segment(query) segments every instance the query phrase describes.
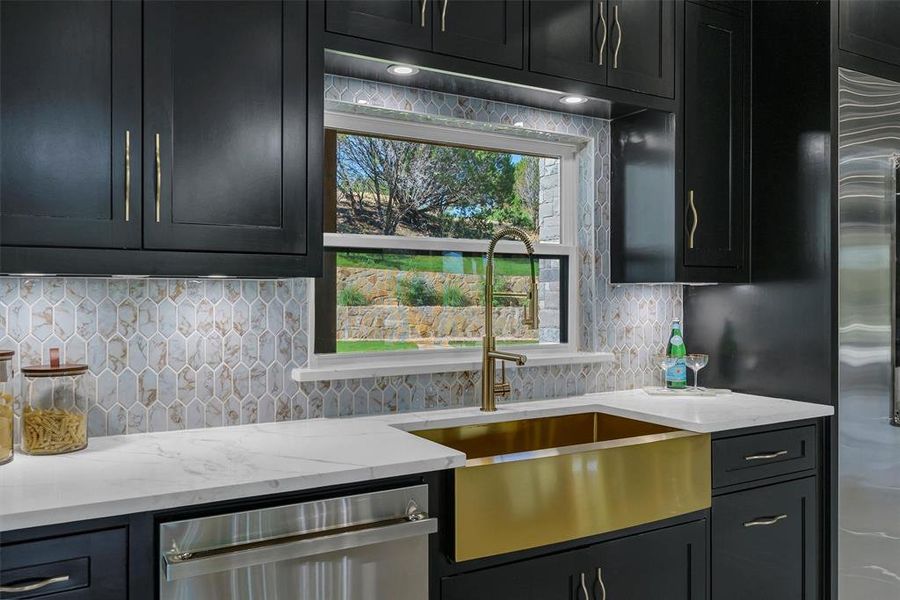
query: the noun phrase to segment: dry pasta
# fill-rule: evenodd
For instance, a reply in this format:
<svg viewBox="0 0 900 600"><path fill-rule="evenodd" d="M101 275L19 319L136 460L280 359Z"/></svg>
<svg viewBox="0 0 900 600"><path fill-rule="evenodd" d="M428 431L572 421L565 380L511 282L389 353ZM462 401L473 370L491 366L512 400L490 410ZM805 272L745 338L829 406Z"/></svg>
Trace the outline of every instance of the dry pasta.
<svg viewBox="0 0 900 600"><path fill-rule="evenodd" d="M86 415L76 412L71 412L59 409L35 409L27 407L23 410L22 421L22 448L25 452L33 454L54 454L77 450L82 448L87 444L86 425Z"/></svg>
<svg viewBox="0 0 900 600"><path fill-rule="evenodd" d="M14 408L14 400L13 396L7 393L0 392L0 460L3 460L11 456L13 449L13 430Z"/></svg>

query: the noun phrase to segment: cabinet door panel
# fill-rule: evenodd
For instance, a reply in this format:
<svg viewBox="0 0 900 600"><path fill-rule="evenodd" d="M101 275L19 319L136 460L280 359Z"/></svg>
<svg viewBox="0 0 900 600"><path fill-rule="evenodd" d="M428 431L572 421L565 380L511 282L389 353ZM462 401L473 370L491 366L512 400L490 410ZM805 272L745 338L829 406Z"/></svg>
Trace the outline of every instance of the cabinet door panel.
<svg viewBox="0 0 900 600"><path fill-rule="evenodd" d="M725 495L714 498L712 510L712 594L714 598L726 598L730 600L755 600L761 598L777 598L811 600L818 598L817 572L818 556L818 524L815 477L803 479Z"/></svg>
<svg viewBox="0 0 900 600"><path fill-rule="evenodd" d="M326 27L329 31L402 46L427 50L431 49L431 18L433 1L423 0L329 0L325 2L326 16Z"/></svg>
<svg viewBox="0 0 900 600"><path fill-rule="evenodd" d="M306 6L296 2L184 2L154 2L145 4L145 178L144 196L145 244L147 248L166 249L303 254L306 250L307 191L306 186ZM160 158L156 161L157 134Z"/></svg>
<svg viewBox="0 0 900 600"><path fill-rule="evenodd" d="M536 72L598 84L605 84L607 80L607 71L609 43L607 9L609 3L602 0L531 0L530 5L530 69Z"/></svg>
<svg viewBox="0 0 900 600"><path fill-rule="evenodd" d="M589 549L590 598L602 598L604 591L609 598L627 598L631 600L703 600L707 599L706 544L707 537L705 521L699 521L602 543Z"/></svg>
<svg viewBox="0 0 900 600"><path fill-rule="evenodd" d="M523 0L485 0L478 2L463 0L438 0L434 18L434 50L441 53L509 67L521 68L523 61Z"/></svg>
<svg viewBox="0 0 900 600"><path fill-rule="evenodd" d="M140 36L140 5L122 2L40 2L10 1L0 3L0 118L0 217L0 240L7 245L121 248L140 246L139 180L141 126L140 103L140 46L133 41ZM131 187L125 197L126 132L130 135ZM126 199L132 203L126 223Z"/></svg>
<svg viewBox="0 0 900 600"><path fill-rule="evenodd" d="M620 88L666 97L674 97L675 13L675 2L671 0L612 0L610 4L609 21L609 56L608 85Z"/></svg>
<svg viewBox="0 0 900 600"><path fill-rule="evenodd" d="M840 36L840 47L844 50L900 66L900 4L894 0L841 0L839 4Z"/></svg>
<svg viewBox="0 0 900 600"><path fill-rule="evenodd" d="M743 17L687 3L686 16L684 117L685 137L685 265L701 267L738 267L743 262L745 201L745 165L747 151L744 138L745 124L745 69L746 59L744 22Z"/></svg>
<svg viewBox="0 0 900 600"><path fill-rule="evenodd" d="M579 576L583 570L581 562L584 557L583 551L577 550L533 559L465 574L443 578L441 585L441 600L582 600L584 596L579 594L580 585Z"/></svg>

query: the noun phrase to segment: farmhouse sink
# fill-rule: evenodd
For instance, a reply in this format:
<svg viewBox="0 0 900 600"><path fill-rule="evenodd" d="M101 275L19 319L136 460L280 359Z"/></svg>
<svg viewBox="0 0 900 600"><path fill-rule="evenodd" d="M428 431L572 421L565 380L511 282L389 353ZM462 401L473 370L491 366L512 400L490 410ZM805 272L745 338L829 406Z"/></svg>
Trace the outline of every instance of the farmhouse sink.
<svg viewBox="0 0 900 600"><path fill-rule="evenodd" d="M416 435L466 453L466 466L454 469L455 561L465 561L600 534L709 508L711 496L710 436L594 412L413 431Z"/></svg>

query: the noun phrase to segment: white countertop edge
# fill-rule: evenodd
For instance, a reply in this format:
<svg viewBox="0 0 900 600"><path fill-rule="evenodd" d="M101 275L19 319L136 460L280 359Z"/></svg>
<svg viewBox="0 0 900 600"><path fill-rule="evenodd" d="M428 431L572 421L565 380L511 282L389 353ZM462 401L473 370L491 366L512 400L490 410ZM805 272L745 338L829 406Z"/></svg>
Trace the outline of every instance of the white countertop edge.
<svg viewBox="0 0 900 600"><path fill-rule="evenodd" d="M481 369L481 359L442 357L419 361L414 361L403 364L396 362L396 358L387 357L358 365L332 365L315 367L294 368L291 374L293 380L300 382L352 379L450 372L473 371ZM529 355L527 363L523 368L555 365L584 364L611 362L615 361L615 354L610 352L567 352L565 353L543 353Z"/></svg>

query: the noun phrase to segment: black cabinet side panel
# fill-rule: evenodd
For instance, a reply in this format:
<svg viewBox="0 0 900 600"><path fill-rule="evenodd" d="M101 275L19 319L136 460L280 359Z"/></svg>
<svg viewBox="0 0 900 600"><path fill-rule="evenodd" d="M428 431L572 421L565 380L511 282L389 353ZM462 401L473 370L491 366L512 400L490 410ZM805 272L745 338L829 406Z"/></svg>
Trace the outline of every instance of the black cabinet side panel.
<svg viewBox="0 0 900 600"><path fill-rule="evenodd" d="M832 403L834 285L832 277L832 208L830 52L829 5L825 2L763 2L753 5L753 63L751 285L686 288L684 309L687 342L692 351L710 353L711 360L703 375L707 385L727 387L742 391L821 403Z"/></svg>

